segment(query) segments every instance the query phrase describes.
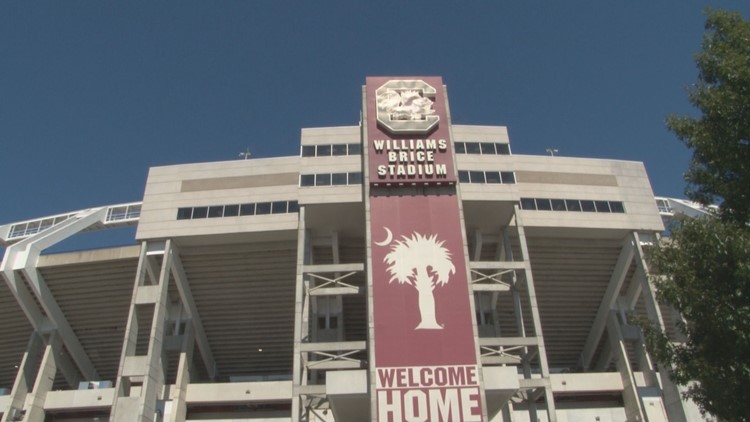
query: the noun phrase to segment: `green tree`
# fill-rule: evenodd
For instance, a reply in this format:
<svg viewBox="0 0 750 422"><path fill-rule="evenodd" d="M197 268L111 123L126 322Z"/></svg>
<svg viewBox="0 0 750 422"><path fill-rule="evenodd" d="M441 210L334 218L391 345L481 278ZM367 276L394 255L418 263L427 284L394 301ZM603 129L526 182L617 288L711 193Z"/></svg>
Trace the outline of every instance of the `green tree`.
<svg viewBox="0 0 750 422"><path fill-rule="evenodd" d="M718 218L686 220L673 232L671 238L652 251L651 257L659 299L675 308L685 320L677 327L686 339L684 343L672 343L668 337L652 326L645 327L650 350L659 364L672 368L672 376L677 383L688 387L685 395L695 401L703 411L729 421L750 421L750 225L750 93L750 24L737 13L708 10L702 51L695 56L700 80L688 89L690 102L702 112L699 118L669 116L666 124L694 153L686 176L687 193L690 198L706 205L716 202L720 203Z"/></svg>
<svg viewBox="0 0 750 422"><path fill-rule="evenodd" d="M685 177L688 184L687 194L691 199L704 204L711 204L721 200L721 214L723 219L747 223L750 218L750 24L737 13L722 11L708 11L705 33L701 52L696 55L696 61L699 72L699 81L688 89L689 101L703 113L699 118L674 116L667 117L667 125L693 152L691 163Z"/></svg>

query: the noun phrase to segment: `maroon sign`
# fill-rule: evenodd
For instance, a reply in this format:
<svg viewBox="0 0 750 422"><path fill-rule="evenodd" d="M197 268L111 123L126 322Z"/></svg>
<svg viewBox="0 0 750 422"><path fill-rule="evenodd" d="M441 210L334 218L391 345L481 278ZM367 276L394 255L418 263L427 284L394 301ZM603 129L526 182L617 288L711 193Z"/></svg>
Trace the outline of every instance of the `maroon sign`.
<svg viewBox="0 0 750 422"><path fill-rule="evenodd" d="M406 78L393 81L385 78L368 78L368 157L372 190L369 198L370 210L372 289L372 307L374 326L374 368L377 421L481 421L482 409L469 289L458 200L455 194L446 193L430 195L398 194L399 186L456 182L441 80L437 78ZM389 166L420 165L419 152L422 165L444 165L451 172L443 177L423 173L391 175ZM420 119L417 124L399 124L399 114L421 109L423 116L437 114L437 119ZM379 104L381 113L374 112L377 92L392 97L392 104L402 104L389 108ZM418 107L406 107L419 99L410 90L419 86L436 100L418 102ZM410 139L395 140L391 130L399 132L409 131ZM409 92L402 96L413 102L396 99L393 90L401 97L398 87ZM389 185L392 190L378 193L377 188ZM425 113L427 105L438 111L433 114ZM425 139L436 139L434 144L424 143ZM430 135L422 136L418 130L428 131ZM383 167L387 169L385 177L380 178ZM384 120L384 109L387 117L395 121ZM383 138L382 148L377 142ZM398 155L392 160L394 150ZM433 93L427 86L435 88Z"/></svg>
<svg viewBox="0 0 750 422"><path fill-rule="evenodd" d="M403 78L379 78L367 78L367 114L370 121L368 127L370 184L377 186L381 185L398 186L452 184L456 181L451 149L444 91L441 78L437 77Z"/></svg>

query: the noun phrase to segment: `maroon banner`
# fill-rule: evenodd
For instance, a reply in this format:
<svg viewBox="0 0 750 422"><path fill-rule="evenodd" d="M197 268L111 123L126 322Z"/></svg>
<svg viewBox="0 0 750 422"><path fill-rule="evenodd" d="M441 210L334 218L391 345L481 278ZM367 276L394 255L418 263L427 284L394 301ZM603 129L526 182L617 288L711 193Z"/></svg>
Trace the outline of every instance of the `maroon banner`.
<svg viewBox="0 0 750 422"><path fill-rule="evenodd" d="M367 78L367 101L370 183L376 186L409 185L453 184L456 180L452 157L452 147L450 141L445 97L441 77L401 78Z"/></svg>
<svg viewBox="0 0 750 422"><path fill-rule="evenodd" d="M458 198L447 192L420 195L399 193L399 186L455 183L455 175L442 84L439 78L368 78L367 92L368 128L368 161L372 190L369 198L370 212L372 287L372 307L374 326L374 367L377 420L386 422L407 420L436 421L481 421L482 411L472 314ZM427 165L444 165L448 175L426 174ZM425 97L415 94L415 89L422 89ZM390 191L376 191L389 185ZM434 144L424 141L435 138Z"/></svg>

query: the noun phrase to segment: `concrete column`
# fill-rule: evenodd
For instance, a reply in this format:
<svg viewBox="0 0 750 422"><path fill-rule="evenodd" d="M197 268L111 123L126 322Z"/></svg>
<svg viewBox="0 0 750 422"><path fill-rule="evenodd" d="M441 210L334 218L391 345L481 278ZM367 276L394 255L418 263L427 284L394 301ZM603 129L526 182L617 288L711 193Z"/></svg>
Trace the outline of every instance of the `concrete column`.
<svg viewBox="0 0 750 422"><path fill-rule="evenodd" d="M641 422L646 420L644 415L639 396L632 369L629 362L625 345L625 341L617 315L616 311L611 311L607 320L607 330L617 370L620 374L624 388L622 393L627 420L631 422Z"/></svg>
<svg viewBox="0 0 750 422"><path fill-rule="evenodd" d="M515 219L518 233L521 252L525 267L526 284L531 314L536 337L542 377L545 381L544 392L549 422L557 422L556 410L549 376L550 377L542 328L536 296L535 289L523 223L521 216L519 205L515 204Z"/></svg>
<svg viewBox="0 0 750 422"><path fill-rule="evenodd" d="M60 336L56 333L52 333L44 348L44 352L34 385L33 390L26 398L25 414L23 420L25 422L43 421L45 417L44 406L47 393L52 389L57 371L57 356L60 351L61 345L61 341Z"/></svg>
<svg viewBox="0 0 750 422"><path fill-rule="evenodd" d="M184 422L187 416L186 395L188 386L190 382L194 347L194 340L193 331L190 323L186 324L181 347L175 386L171 394L172 407L168 422Z"/></svg>
<svg viewBox="0 0 750 422"><path fill-rule="evenodd" d="M142 246L131 304L118 377L115 392L115 397L110 417L110 422L150 422L155 420L158 401L163 394L164 380L164 367L163 358L165 325L167 317L167 296L171 273L173 252L170 239L164 242L144 242ZM150 322L149 341L145 355L137 355L137 341L140 322L145 325ZM138 321L138 310L151 312L151 321ZM161 267L157 277L154 262L160 255L162 258ZM132 388L140 384L140 390Z"/></svg>
<svg viewBox="0 0 750 422"><path fill-rule="evenodd" d="M304 363L300 345L302 341L307 335L307 307L305 303L308 298L305 292L305 283L303 273L305 261L308 256L309 243L305 229L305 207L300 205L299 214L298 231L296 284L295 299L295 315L293 361L293 391L291 411L291 422L299 422L302 411L302 399L300 393L301 386L306 384L306 374L303 374Z"/></svg>
<svg viewBox="0 0 750 422"><path fill-rule="evenodd" d="M14 384L11 391L10 404L8 408L3 410L2 422L12 421L11 417L14 413L23 411L27 396L33 388L39 364L44 352L44 344L41 335L36 332L32 332L25 352L19 365Z"/></svg>

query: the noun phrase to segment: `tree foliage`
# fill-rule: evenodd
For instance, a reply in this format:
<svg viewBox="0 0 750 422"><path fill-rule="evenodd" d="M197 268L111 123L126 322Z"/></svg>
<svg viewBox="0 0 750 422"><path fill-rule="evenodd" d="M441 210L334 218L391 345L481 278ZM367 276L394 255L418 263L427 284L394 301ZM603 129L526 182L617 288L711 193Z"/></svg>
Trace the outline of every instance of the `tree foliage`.
<svg viewBox="0 0 750 422"><path fill-rule="evenodd" d="M720 201L719 218L687 220L672 232L671 238L652 251L653 271L660 301L673 306L685 320L678 327L685 339L684 343L675 343L659 330L649 326L646 330L650 350L660 364L671 368L673 377L677 383L688 387L686 396L694 400L703 411L728 421L750 421L750 224L750 97L750 24L738 14L724 11L708 11L702 51L695 56L700 75L698 82L688 89L690 102L702 112L699 118L669 116L667 125L694 153L685 177L688 184L687 193L690 198L706 205Z"/></svg>
<svg viewBox="0 0 750 422"><path fill-rule="evenodd" d="M745 421L750 419L750 230L738 230L734 225L716 219L688 220L675 231L672 241L661 246L652 256L653 268L666 277L657 279L657 287L660 300L673 306L686 321L677 328L687 337L684 343L672 343L660 330L652 329L647 331L651 351L658 362L672 367L674 382L688 386L686 395L697 403L701 409L726 420Z"/></svg>
<svg viewBox="0 0 750 422"><path fill-rule="evenodd" d="M750 25L740 14L723 11L708 11L705 33L701 52L696 55L696 62L699 72L699 81L688 89L690 102L702 112L699 118L668 116L667 125L693 152L691 163L685 177L688 184L688 197L706 205L721 201L721 217L744 223L750 221Z"/></svg>

